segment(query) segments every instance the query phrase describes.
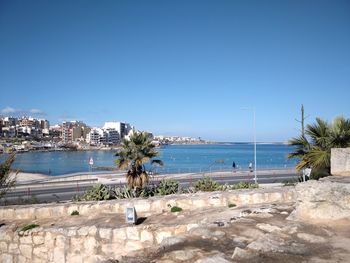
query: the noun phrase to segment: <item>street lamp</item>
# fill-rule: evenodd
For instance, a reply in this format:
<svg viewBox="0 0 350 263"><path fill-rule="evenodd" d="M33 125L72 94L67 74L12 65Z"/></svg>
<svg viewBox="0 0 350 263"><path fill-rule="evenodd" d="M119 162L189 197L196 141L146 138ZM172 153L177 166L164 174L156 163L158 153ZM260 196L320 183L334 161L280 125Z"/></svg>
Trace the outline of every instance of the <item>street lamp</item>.
<svg viewBox="0 0 350 263"><path fill-rule="evenodd" d="M256 166L257 168L256 151L256 117L255 108L253 107L245 107L240 109L245 110L249 110L253 111L253 124L254 140L254 176L255 184L257 184L257 173Z"/></svg>

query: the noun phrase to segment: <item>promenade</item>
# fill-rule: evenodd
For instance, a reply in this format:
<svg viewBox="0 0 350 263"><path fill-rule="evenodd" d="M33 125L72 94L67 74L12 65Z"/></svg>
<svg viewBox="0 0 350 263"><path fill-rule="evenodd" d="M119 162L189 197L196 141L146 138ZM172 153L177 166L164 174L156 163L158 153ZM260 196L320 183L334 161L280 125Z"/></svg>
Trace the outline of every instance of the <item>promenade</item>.
<svg viewBox="0 0 350 263"><path fill-rule="evenodd" d="M40 202L66 201L71 200L74 195L83 193L97 183L101 183L110 186L121 186L126 185L125 172L93 172L91 173L75 173L70 175L56 176L49 176L37 174L21 173L17 175L18 180L17 184L4 198L9 202L13 202L20 198L30 198L33 196ZM163 179L174 179L179 181L180 187L185 188L193 185L198 180L204 176L207 176L221 184L233 184L241 182L254 182L254 173L247 171L215 171L217 172L194 173L169 174L159 175L150 175L150 184L156 184ZM297 172L293 169L273 169L269 170L263 170L257 171L257 176L260 187L275 185L280 185L288 181L293 181L297 180Z"/></svg>

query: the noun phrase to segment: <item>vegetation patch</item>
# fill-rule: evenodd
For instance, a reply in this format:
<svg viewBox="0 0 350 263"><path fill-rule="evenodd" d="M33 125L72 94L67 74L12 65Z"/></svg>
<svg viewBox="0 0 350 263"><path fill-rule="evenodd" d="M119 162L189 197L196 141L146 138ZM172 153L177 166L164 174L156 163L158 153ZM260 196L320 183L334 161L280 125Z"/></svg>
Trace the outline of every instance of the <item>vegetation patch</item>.
<svg viewBox="0 0 350 263"><path fill-rule="evenodd" d="M350 120L341 116L336 118L330 123L320 118L316 118L316 121L312 124L304 125L304 108L302 105L301 112L301 133L298 137L292 138L289 142L289 144L295 146L295 150L287 156L290 158L298 158L298 163L296 168L299 172L306 168L312 168L310 179L317 179L330 175L330 170L331 166L330 161L332 148L346 148L350 146Z"/></svg>
<svg viewBox="0 0 350 263"><path fill-rule="evenodd" d="M28 224L30 225L26 225L22 227L19 231L18 235L21 236L23 236L23 232L33 229L37 227L39 227L39 225L35 224Z"/></svg>
<svg viewBox="0 0 350 263"><path fill-rule="evenodd" d="M79 215L79 211L75 210L73 212L72 210L71 216L78 216Z"/></svg>
<svg viewBox="0 0 350 263"><path fill-rule="evenodd" d="M219 190L219 184L211 178L206 176L196 182L194 186L195 190L198 191L202 191L207 192Z"/></svg>
<svg viewBox="0 0 350 263"><path fill-rule="evenodd" d="M228 206L230 208L236 207L236 204L232 203L229 203Z"/></svg>
<svg viewBox="0 0 350 263"><path fill-rule="evenodd" d="M174 212L181 212L182 210L182 208L177 206L175 206L171 207L171 210L169 211Z"/></svg>
<svg viewBox="0 0 350 263"><path fill-rule="evenodd" d="M178 192L179 188L179 184L176 180L172 179L163 179L160 183L155 189L155 195L166 195L175 194Z"/></svg>
<svg viewBox="0 0 350 263"><path fill-rule="evenodd" d="M98 183L100 184L97 184L91 189L86 192L81 196L77 195L72 199L75 201L96 201L107 200L112 199L110 193L110 189L106 186L102 184Z"/></svg>

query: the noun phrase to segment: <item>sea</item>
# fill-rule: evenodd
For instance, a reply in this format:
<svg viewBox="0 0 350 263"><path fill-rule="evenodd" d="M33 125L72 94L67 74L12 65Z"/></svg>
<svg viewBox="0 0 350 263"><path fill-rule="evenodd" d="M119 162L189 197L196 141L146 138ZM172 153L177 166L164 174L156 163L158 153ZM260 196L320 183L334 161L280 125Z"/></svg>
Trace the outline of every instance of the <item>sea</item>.
<svg viewBox="0 0 350 263"><path fill-rule="evenodd" d="M209 172L231 170L233 162L235 162L237 170L248 170L249 163L254 164L254 145L250 143L222 143L218 144L190 145L167 145L159 148L159 158L165 164L161 166L146 164L146 169L150 171L162 174L171 173L180 173ZM16 160L13 167L23 172L38 173L54 176L85 172L98 171L106 171L115 168L116 151L95 150L93 151L63 151L41 152L27 152L17 154ZM297 162L295 159L289 160L287 154L293 151L293 146L282 144L269 144L257 144L257 169L275 169L294 168ZM6 154L0 154L0 163L6 159ZM92 168L90 162L91 158L93 162Z"/></svg>

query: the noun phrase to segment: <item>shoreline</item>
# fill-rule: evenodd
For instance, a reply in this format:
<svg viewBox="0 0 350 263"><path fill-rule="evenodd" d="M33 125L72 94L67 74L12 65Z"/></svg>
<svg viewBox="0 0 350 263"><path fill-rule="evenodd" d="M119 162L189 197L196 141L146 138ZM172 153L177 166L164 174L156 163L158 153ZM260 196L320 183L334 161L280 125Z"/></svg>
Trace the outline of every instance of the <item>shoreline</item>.
<svg viewBox="0 0 350 263"><path fill-rule="evenodd" d="M38 173L22 172L18 172L16 176L17 182L22 183L26 183L44 181L46 182L51 181L65 181L76 180L76 181L96 178L100 181L113 180L119 179L117 180L123 179L126 172L124 171L97 171L95 172L80 172L61 175L47 175ZM233 172L229 170L224 171L216 171L192 172L176 173L158 174L154 175L150 174L150 180L159 180L163 178L183 178L191 176L197 177L208 176L220 175L225 176L251 176L254 174L252 172L245 170ZM280 168L282 169L270 168L272 169L258 170L256 175L262 175L271 174L275 175L282 174L288 172L293 172L297 173L295 168ZM13 172L12 175L16 175Z"/></svg>

